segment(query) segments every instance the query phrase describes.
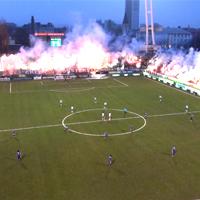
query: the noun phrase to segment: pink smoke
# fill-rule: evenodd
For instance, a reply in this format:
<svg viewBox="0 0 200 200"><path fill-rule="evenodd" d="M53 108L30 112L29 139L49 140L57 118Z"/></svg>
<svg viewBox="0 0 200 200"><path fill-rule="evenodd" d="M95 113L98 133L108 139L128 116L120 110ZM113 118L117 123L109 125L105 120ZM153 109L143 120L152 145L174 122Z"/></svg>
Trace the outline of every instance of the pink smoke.
<svg viewBox="0 0 200 200"><path fill-rule="evenodd" d="M147 71L151 73L155 73L165 75L169 77L175 78L184 83L189 84L191 83L196 85L200 88L200 52L196 51L192 48L191 48L188 53L180 52L161 53L155 56L155 57L151 59L147 68Z"/></svg>
<svg viewBox="0 0 200 200"><path fill-rule="evenodd" d="M7 55L3 55L0 59L0 70L6 75L11 75L16 73L20 70L26 70L31 72L40 73L49 73L53 72L57 73L68 72L75 69L80 71L85 70L93 71L98 70L103 68L107 68L117 64L119 56L123 58L123 61L131 64L136 63L138 68L140 67L140 62L136 56L129 50L125 50L118 52L109 52L108 47L108 43L110 36L105 33L97 24L92 23L88 27L84 29L81 27L75 28L72 33L68 34L66 40L62 46L58 48L50 47L44 42L38 39L34 39L34 46L29 49L21 48L19 53L15 54Z"/></svg>

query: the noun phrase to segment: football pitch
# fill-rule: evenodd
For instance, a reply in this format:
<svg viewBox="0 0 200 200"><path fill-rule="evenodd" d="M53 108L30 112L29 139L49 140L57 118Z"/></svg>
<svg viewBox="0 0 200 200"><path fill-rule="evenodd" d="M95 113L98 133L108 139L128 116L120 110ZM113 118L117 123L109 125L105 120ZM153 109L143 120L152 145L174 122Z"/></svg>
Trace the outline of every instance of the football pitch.
<svg viewBox="0 0 200 200"><path fill-rule="evenodd" d="M63 81L43 80L0 83L0 184L0 200L129 200L191 200L200 199L200 98L177 90L143 77L128 77L126 78L111 78L100 80L80 79ZM175 157L171 157L171 149L174 144L178 150ZM107 158L110 153L114 159L110 167L107 163ZM18 149L22 152L22 160L16 160L16 153ZM185 105L189 105L189 112L185 113ZM110 122L107 117L108 113L113 114ZM102 112L104 112L106 119L102 121ZM109 133L108 138L103 137L105 132ZM158 101L160 94L163 98L162 102ZM16 136L12 135L12 130L16 130ZM71 105L75 109L71 113ZM104 109L104 102L108 103ZM191 113L193 113L193 118L191 121ZM123 112L126 107L128 112ZM63 101L61 106L59 100ZM147 117L143 116L147 112Z"/></svg>

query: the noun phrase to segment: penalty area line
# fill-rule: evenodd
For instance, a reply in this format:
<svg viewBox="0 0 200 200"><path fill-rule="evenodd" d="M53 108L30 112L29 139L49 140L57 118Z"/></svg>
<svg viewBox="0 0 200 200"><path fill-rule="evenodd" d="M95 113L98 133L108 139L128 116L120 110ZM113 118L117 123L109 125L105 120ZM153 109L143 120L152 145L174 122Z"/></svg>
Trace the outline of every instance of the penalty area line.
<svg viewBox="0 0 200 200"><path fill-rule="evenodd" d="M122 83L124 82L117 80L119 79L113 78L113 80L127 87L128 87L128 84Z"/></svg>
<svg viewBox="0 0 200 200"><path fill-rule="evenodd" d="M53 90L47 90L50 92L55 92L59 93L59 92L63 93L76 92L80 92L89 91L95 89L95 87L91 87L89 88L81 88L83 89L76 88L72 88L69 90L55 89L56 90L51 89Z"/></svg>

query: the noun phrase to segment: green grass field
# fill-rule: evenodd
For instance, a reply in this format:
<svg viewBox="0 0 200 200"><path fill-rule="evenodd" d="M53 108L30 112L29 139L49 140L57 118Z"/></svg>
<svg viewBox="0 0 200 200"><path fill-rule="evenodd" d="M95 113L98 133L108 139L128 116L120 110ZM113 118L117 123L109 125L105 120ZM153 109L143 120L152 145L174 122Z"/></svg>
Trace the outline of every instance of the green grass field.
<svg viewBox="0 0 200 200"><path fill-rule="evenodd" d="M124 78L97 80L42 81L0 83L0 182L0 200L126 200L192 200L200 198L200 98L189 95L143 77L135 77L131 78ZM101 116L104 102L108 102L108 112L112 113L112 121L102 121ZM133 126L136 130L145 124L144 120L139 115L143 116L145 112L149 113L146 124L141 130L125 135L114 135L129 132L129 127ZM70 131L65 132L61 122L67 115L70 115L64 122L70 129L82 133L91 134L92 136L81 135ZM184 113L185 104L189 104L190 111L195 111L192 123L189 114ZM114 162L110 168L106 162L108 154L112 154ZM177 155L172 158L170 154L172 145L177 147ZM23 154L23 159L19 161L16 158L16 152L19 148ZM106 131L111 135L106 139L102 137L93 137L93 135L100 135ZM122 110L125 106L130 112L124 118ZM11 129L16 129L17 136L13 137L11 133ZM74 106L76 113L71 115L70 107ZM159 102L158 95L163 95L163 102ZM59 105L59 99L63 99L63 107ZM92 100L97 96L97 104Z"/></svg>

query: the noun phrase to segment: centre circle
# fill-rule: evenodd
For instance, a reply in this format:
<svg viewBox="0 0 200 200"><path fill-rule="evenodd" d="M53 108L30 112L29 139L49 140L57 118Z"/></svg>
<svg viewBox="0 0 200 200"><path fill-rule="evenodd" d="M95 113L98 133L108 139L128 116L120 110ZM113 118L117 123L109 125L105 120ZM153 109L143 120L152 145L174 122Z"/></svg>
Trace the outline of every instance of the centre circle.
<svg viewBox="0 0 200 200"><path fill-rule="evenodd" d="M62 123L63 127L71 132L81 135L90 136L98 137L102 137L104 135L100 134L96 134L86 133L78 131L77 131L73 129L68 128L68 126L66 126L65 121L72 116L78 114L86 112L95 111L101 111L104 109L100 108L95 108L97 109L88 109L80 111L75 112L68 115L63 118ZM127 111L127 113L134 115L136 115L135 119L136 118L141 118L143 121L144 122L143 125L136 129L130 131L118 133L109 134L109 136L120 136L134 133L139 131L145 127L146 125L146 119L142 116L137 113L131 111ZM97 120L95 121L91 121L79 122L75 122L69 123L69 125L72 124L74 125L79 124L88 124L94 122L99 122L102 120ZM109 111L116 111L123 112L123 110L121 109L109 109Z"/></svg>

